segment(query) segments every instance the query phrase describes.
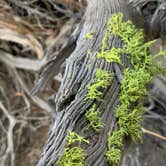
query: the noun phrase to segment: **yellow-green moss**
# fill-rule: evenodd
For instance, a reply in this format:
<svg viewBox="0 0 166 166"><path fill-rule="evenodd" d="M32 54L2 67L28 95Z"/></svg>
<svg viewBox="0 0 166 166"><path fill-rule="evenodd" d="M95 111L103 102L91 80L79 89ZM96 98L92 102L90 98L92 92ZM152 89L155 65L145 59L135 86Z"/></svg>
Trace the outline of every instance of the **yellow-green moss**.
<svg viewBox="0 0 166 166"><path fill-rule="evenodd" d="M99 110L98 110L96 105L95 104L88 110L87 110L85 115L89 122L89 124L88 128L91 127L97 132L101 129L104 125L102 121L102 118L99 116L100 114Z"/></svg>
<svg viewBox="0 0 166 166"><path fill-rule="evenodd" d="M132 68L126 68L123 72L123 80L122 78L120 97L119 96L120 103L118 107L116 108L116 112L115 116L118 121L118 129L113 132L112 135L108 135L108 149L106 154L107 160L110 164L116 165L120 159L124 136L129 136L135 141L141 138L141 133L140 131L142 119L142 115L145 109L142 104L144 98L147 94L147 90L146 88L147 84L151 81L154 76L164 70L162 66L158 63L154 63L154 57L150 54L149 50L150 46L156 41L144 42L144 35L143 30L137 29L134 26L131 21L122 22L123 17L124 16L120 13L113 15L111 19L109 20L107 34L110 33L119 37L124 41L124 48L118 48L114 49L114 56L117 56L118 59L120 54L125 54L131 60ZM166 56L166 51L162 51L155 56ZM107 60L109 59L106 57L113 54L107 54L106 56L102 56ZM106 52L109 53L109 51Z"/></svg>
<svg viewBox="0 0 166 166"><path fill-rule="evenodd" d="M108 139L106 156L107 160L110 165L117 165L119 161L121 156L121 152L123 145L123 140L125 136L130 136L133 141L140 140L141 136L140 127L141 129L142 115L145 109L142 104L144 98L147 94L146 85L152 80L155 75L164 71L162 66L162 62L154 63L154 58L158 56L166 56L166 51L161 51L153 57L149 51L150 46L156 41L144 42L144 32L140 29L136 29L130 20L123 23L123 16L120 12L112 15L112 17L108 23L108 28L105 33L102 43L101 51L97 53L97 58L104 58L108 62L112 62L117 63L121 66L121 55L125 54L131 62L132 68L126 68L123 72L123 78L121 84L121 90L119 98L120 102L116 109L115 117L117 118L118 123L118 127L112 134L108 134ZM58 162L58 166L83 166L85 158L85 152L80 146L81 142L88 143L90 142L84 139L84 138L73 132L70 132L67 138L68 142L63 155L60 161ZM86 97L86 99L95 100L102 102L101 98L104 90L111 84L112 79L114 76L113 74L103 70L97 68L95 77L91 85L87 86L88 90ZM104 125L102 122L95 104L94 104L85 114L92 128L97 131ZM124 48L115 48L107 49L107 43L110 35L115 35L121 39L124 43ZM94 34L90 33L86 35L86 39L92 39ZM72 147L71 145L76 142L80 143L78 147Z"/></svg>
<svg viewBox="0 0 166 166"><path fill-rule="evenodd" d="M98 100L100 99L102 94L103 94L102 90L108 87L110 84L113 77L113 74L110 73L101 69L97 69L96 72L96 74L92 84L89 86L88 87L88 92L86 96L86 99L90 99L92 100L96 99Z"/></svg>
<svg viewBox="0 0 166 166"><path fill-rule="evenodd" d="M80 144L84 142L85 143L89 144L89 141L85 139L81 136L74 132L72 132L70 131L68 136L67 137L67 147L66 147L62 157L61 158L58 162L58 166L84 166L85 164L85 153L84 149L80 147ZM79 146L73 147L72 146L73 143L79 143Z"/></svg>
<svg viewBox="0 0 166 166"><path fill-rule="evenodd" d="M93 32L90 32L86 34L84 38L84 39L89 40L87 39L92 39L93 37Z"/></svg>
<svg viewBox="0 0 166 166"><path fill-rule="evenodd" d="M85 152L82 148L78 147L74 147L70 148L66 148L62 157L60 161L59 159L58 166L84 166L85 164L84 165L85 156Z"/></svg>
<svg viewBox="0 0 166 166"><path fill-rule="evenodd" d="M112 80L114 76L112 73L105 71L101 69L97 69L96 72L95 77L92 84L88 86L88 92L86 96L86 99L94 100L98 100L102 101L101 99L102 93L103 95L103 90L107 88L111 83ZM102 119L99 114L99 110L97 108L95 104L88 110L87 110L85 115L88 121L89 121L89 125L88 128L91 127L97 132L105 125L102 123Z"/></svg>
<svg viewBox="0 0 166 166"><path fill-rule="evenodd" d="M70 145L76 142L78 142L80 144L84 142L85 143L89 144L89 141L85 139L81 136L74 132L70 131L68 136L67 137L67 145Z"/></svg>
<svg viewBox="0 0 166 166"><path fill-rule="evenodd" d="M119 48L115 48L113 47L112 49L108 50L104 50L100 52L97 53L97 58L106 58L104 59L108 62L115 62L120 64L121 62L120 57L122 56L120 56L122 52L123 51Z"/></svg>

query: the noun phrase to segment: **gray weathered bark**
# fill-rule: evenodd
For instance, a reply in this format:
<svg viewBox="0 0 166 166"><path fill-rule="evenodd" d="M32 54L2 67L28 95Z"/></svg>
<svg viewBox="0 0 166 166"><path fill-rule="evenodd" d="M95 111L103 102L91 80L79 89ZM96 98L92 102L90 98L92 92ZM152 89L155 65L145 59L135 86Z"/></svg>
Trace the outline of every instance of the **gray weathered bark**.
<svg viewBox="0 0 166 166"><path fill-rule="evenodd" d="M127 1L123 0L89 0L83 20L84 20L83 26L81 32L77 41L75 50L67 60L62 83L58 92L52 97L51 102L55 104L56 116L55 123L50 133L49 138L45 145L39 161L37 165L40 166L46 166L57 165L58 160L62 157L66 143L66 140L69 130L73 130L83 136L90 141L90 145L83 147L86 151L86 164L93 166L107 166L105 155L107 147L107 140L108 132L112 133L116 127L116 120L114 117L115 108L118 104L118 100L120 85L116 77L114 78L109 87L103 93L102 100L105 102L96 102L97 106L100 110L102 119L105 125L98 134L91 130L87 132L83 130L87 125L87 121L84 115L86 111L94 102L89 100L85 100L85 96L87 93L87 87L93 80L97 67L111 72L115 72L115 63L107 63L105 60L96 58L96 52L100 50L103 36L107 26L107 22L113 13L122 12L124 15L124 19L131 19L136 18L138 19L137 24L143 28L147 27L148 23L144 16L136 10L130 9ZM122 47L123 43L119 38L112 36L109 40L109 44L108 49L112 47ZM123 67L119 67L122 72L125 67L131 66L125 55L123 55L122 60ZM93 39L87 40L83 39L88 32L93 32ZM87 57L88 50L91 50L91 55Z"/></svg>

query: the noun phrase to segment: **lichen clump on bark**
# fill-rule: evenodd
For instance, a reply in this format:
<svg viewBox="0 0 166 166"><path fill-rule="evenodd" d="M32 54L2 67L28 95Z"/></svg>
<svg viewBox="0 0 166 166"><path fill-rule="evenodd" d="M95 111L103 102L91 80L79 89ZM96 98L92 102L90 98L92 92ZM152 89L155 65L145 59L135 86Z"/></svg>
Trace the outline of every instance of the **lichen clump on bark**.
<svg viewBox="0 0 166 166"><path fill-rule="evenodd" d="M88 86L88 92L86 96L86 99L95 100L95 99L97 100L101 100L101 95L103 94L102 90L107 88L110 84L111 81L113 77L113 74L112 74L107 71L105 71L101 69L97 69L96 72L96 74L92 84Z"/></svg>
<svg viewBox="0 0 166 166"><path fill-rule="evenodd" d="M112 63L116 63L124 68L122 62L121 64L122 55L127 57L130 61L131 65L130 68L126 68L122 71L123 77L121 81L121 85L119 99L120 102L116 109L115 117L117 118L118 127L112 134L108 133L108 137L106 157L107 161L112 165L117 165L120 159L123 145L123 141L125 136L129 136L134 141L141 140L141 134L140 127L141 129L142 116L145 110L142 103L143 103L144 98L147 94L147 86L157 74L164 73L164 67L160 61L154 63L154 59L159 56L166 56L166 51L161 50L158 54L151 56L149 49L150 47L155 41L144 42L144 33L142 29L138 29L134 26L130 20L126 21L123 21L123 13L117 13L112 15L111 19L109 20L107 29L104 37L102 43L101 51L97 53L97 58L104 58L107 62ZM85 152L80 146L74 147L70 146L75 142L79 142L90 143L86 140L84 138L73 132L70 132L68 138L68 143L64 153L61 159L58 163L58 166L62 166L66 165L71 166L77 165L78 166L83 166L85 158ZM109 87L113 78L115 75L106 71L102 69L97 69L96 74L93 81L87 88L87 94L85 97L85 103L87 100L91 100L94 102L103 102L102 100L103 90ZM100 116L100 113L95 104L93 104L90 109L86 111L85 116L89 122L89 126L93 128L97 133L104 125ZM107 48L107 43L109 39L113 35L120 38L124 42L124 46L122 48L118 48L112 47L109 51ZM88 38L91 38L92 36L88 34Z"/></svg>
<svg viewBox="0 0 166 166"><path fill-rule="evenodd" d="M102 118L98 115L100 115L99 109L98 111L97 107L95 103L89 110L87 110L85 115L89 122L89 124L88 128L91 127L97 132L99 132L99 131L103 126L104 128L104 123L102 122Z"/></svg>
<svg viewBox="0 0 166 166"><path fill-rule="evenodd" d="M120 103L117 107L115 116L118 122L118 129L114 131L111 135L108 135L108 149L106 154L107 160L110 164L116 165L119 161L121 156L121 152L123 145L123 140L124 136L130 136L133 141L140 140L141 138L141 131L140 131L142 119L142 114L144 113L143 100L147 93L147 85L156 75L164 72L164 67L159 63L154 63L154 59L158 56L166 56L166 51L161 51L153 57L150 53L149 50L150 47L155 41L144 42L144 33L142 29L138 29L134 26L130 20L123 23L123 16L121 13L117 13L112 15L112 16L108 23L108 28L106 34L107 38L109 35L115 35L119 37L124 43L123 48L113 48L109 51L107 53L104 57L107 61L109 56L113 54L119 59L119 55L125 54L130 60L132 67L124 69L123 74L123 78L121 84L121 90L119 98ZM119 61L114 61L119 63ZM111 54L108 53L111 52Z"/></svg>
<svg viewBox="0 0 166 166"><path fill-rule="evenodd" d="M74 132L72 132L70 131L68 136L67 139L67 147L66 147L62 157L61 158L58 163L58 166L84 166L85 156L86 155L84 149L80 146L81 143L85 143L89 144L89 141L85 139L81 136ZM76 143L80 144L77 146L71 146L75 143Z"/></svg>

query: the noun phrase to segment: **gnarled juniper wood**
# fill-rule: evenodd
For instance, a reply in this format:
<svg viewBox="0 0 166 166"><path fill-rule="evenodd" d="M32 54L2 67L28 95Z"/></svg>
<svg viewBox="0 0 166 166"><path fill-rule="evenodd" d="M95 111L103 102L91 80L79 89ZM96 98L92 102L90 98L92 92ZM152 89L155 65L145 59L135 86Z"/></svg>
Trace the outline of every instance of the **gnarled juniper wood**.
<svg viewBox="0 0 166 166"><path fill-rule="evenodd" d="M125 19L138 18L138 23L143 27L146 20L142 14L138 16L138 12L129 7L128 1L124 0L89 0L85 14L83 18L84 22L75 50L67 60L65 71L62 83L58 92L52 99L56 106L56 116L55 123L50 133L49 138L45 145L37 166L56 166L65 149L66 140L69 130L74 130L85 138L90 140L90 145L85 145L84 148L86 151L86 163L91 166L107 166L105 155L107 147L107 139L108 133L112 133L116 129L117 125L116 121L113 115L115 111L115 107L117 106L120 86L116 78L113 79L108 89L104 90L102 98L104 104L97 103L97 107L101 112L103 121L105 125L98 134L93 131L86 132L82 129L87 126L88 122L84 115L86 110L94 104L93 101L88 100L85 102L87 91L87 87L94 79L96 69L100 68L107 71L114 72L114 63L108 63L103 59L96 59L96 52L100 50L102 41L107 25L108 20L113 13L122 12ZM119 37L111 36L108 42L108 50L112 47L122 47L123 43ZM123 67L129 67L130 63L124 54L122 58ZM89 32L93 32L93 38L89 40L84 38ZM87 56L88 50L91 50L91 55ZM88 64L91 67L87 67ZM120 70L124 70L121 67Z"/></svg>

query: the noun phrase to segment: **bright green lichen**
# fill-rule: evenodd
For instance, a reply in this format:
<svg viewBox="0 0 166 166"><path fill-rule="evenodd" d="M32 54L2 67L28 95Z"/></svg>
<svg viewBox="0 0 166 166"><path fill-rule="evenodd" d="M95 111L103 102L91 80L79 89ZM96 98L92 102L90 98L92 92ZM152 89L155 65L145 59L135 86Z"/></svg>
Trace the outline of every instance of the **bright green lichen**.
<svg viewBox="0 0 166 166"><path fill-rule="evenodd" d="M141 132L140 132L142 117L143 112L144 114L143 102L143 98L146 96L147 92L146 86L153 78L156 74L163 72L163 66L162 62L154 63L154 58L161 56L166 56L166 51L161 51L153 57L149 51L150 46L156 41L145 42L143 30L135 28L131 21L123 22L123 16L120 12L112 16L108 23L108 28L105 33L102 43L101 51L97 53L97 58L104 58L108 62L113 62L117 63L121 66L121 57L124 53L127 56L131 63L131 69L127 68L123 71L123 78L121 84L121 90L119 98L120 99L120 103L116 110L115 116L118 122L118 127L113 133L108 135L108 140L106 156L108 162L112 165L117 165L120 159L121 155L121 150L123 146L123 139L125 136L129 136L135 141L141 138ZM83 166L85 158L85 152L80 146L81 143L90 143L85 139L74 132L70 132L67 138L67 147L60 161L58 162L58 166ZM114 76L113 74L103 70L97 68L95 77L92 84L88 88L88 92L86 96L86 99L102 101L100 99L103 93L102 90L108 88ZM91 126L95 131L99 131L103 126L101 118L95 104L85 114ZM109 37L114 35L118 37L124 42L123 48L118 48L112 47L112 49L107 49ZM85 39L93 39L93 33L88 33L85 37ZM76 142L80 145L77 147L72 147L70 146ZM87 55L91 54L91 50L88 50Z"/></svg>
<svg viewBox="0 0 166 166"><path fill-rule="evenodd" d="M129 136L135 141L141 138L140 128L141 128L142 115L144 111L143 104L143 98L147 95L147 91L146 86L152 79L155 75L160 73L164 70L160 63L154 63L154 57L159 56L166 56L166 51L162 51L156 55L152 56L149 51L150 46L156 41L144 42L144 34L142 30L135 28L131 21L122 22L123 15L119 13L120 14L114 14L110 20L108 24L108 30L107 35L109 31L114 35L115 35L121 38L124 42L124 48L117 48L114 52L118 51L117 57L119 58L119 54L126 54L129 58L131 60L132 68L128 70L128 68L123 71L123 78L121 83L120 104L116 109L116 113L115 116L118 120L118 129L113 132L112 135L108 135L108 149L106 154L107 160L110 164L116 165L120 159L124 136Z"/></svg>
<svg viewBox="0 0 166 166"><path fill-rule="evenodd" d="M78 147L73 147L71 148L66 148L64 153L61 159L60 161L59 159L58 166L84 166L85 164L84 165L85 156L85 152L82 148Z"/></svg>
<svg viewBox="0 0 166 166"><path fill-rule="evenodd" d="M122 148L123 144L123 138L125 134L124 128L121 128L115 132L114 131L112 135L108 134L108 145L106 154L107 160L110 164L115 165L117 164L120 159L121 155L121 151L120 149Z"/></svg>
<svg viewBox="0 0 166 166"><path fill-rule="evenodd" d="M112 163L113 166L119 163L117 162L120 160L121 154L121 150L117 149L119 148L112 147L109 151L108 149L106 155L108 163L111 165ZM111 154L110 152L111 150Z"/></svg>
<svg viewBox="0 0 166 166"><path fill-rule="evenodd" d="M83 166L85 165L84 160L85 162L85 153L84 148L83 150L80 146L80 144L84 142L85 143L89 144L89 141L85 139L81 136L74 132L69 132L69 134L67 138L67 146L69 147L66 147L62 157L61 158L58 163L58 166ZM71 147L73 146L71 145L75 143L79 143L79 146L75 147Z"/></svg>
<svg viewBox="0 0 166 166"><path fill-rule="evenodd" d="M141 127L142 115L144 111L143 105L141 104L143 97L147 94L147 90L145 86L151 79L152 78L149 73L145 73L143 69L138 69L138 71L126 69L124 72L124 76L122 81L120 99L121 104L117 107L115 116L118 120L118 129L113 132L112 136L109 136L110 141L108 141L108 150L106 155L109 162L114 164L118 163L119 159L120 159L121 153L117 153L117 152L121 151L124 136L129 136L135 141L139 139L141 139L141 134L140 129ZM111 160L110 156L115 156L116 153L117 155L117 156L112 159ZM117 158L117 161L115 161L115 158Z"/></svg>
<svg viewBox="0 0 166 166"><path fill-rule="evenodd" d="M102 41L102 45L101 50L100 52L97 52L97 58L103 58L108 62L112 62L121 63L120 57L121 57L122 50L123 49L119 48L112 47L110 50L108 49L107 48L108 43L107 43L111 34L110 29L108 28L105 33L104 37Z"/></svg>
<svg viewBox="0 0 166 166"><path fill-rule="evenodd" d="M93 38L93 32L90 32L86 34L84 38L84 39L88 39L86 40L91 39Z"/></svg>
<svg viewBox="0 0 166 166"><path fill-rule="evenodd" d="M84 142L85 143L89 144L89 141L85 139L81 136L74 132L72 132L70 131L68 136L67 139L67 144L70 145L76 142L80 143L79 144Z"/></svg>
<svg viewBox="0 0 166 166"><path fill-rule="evenodd" d="M88 92L85 99L96 100L94 99L102 101L100 100L101 96L103 93L103 89L107 88L111 83L112 79L114 76L113 74L108 72L101 69L97 69L96 72L95 77L92 84L89 86L88 87ZM97 132L105 125L102 123L102 119L99 115L99 111L96 106L95 103L90 109L89 111L88 109L85 115L90 124L89 124L88 128L91 127Z"/></svg>
<svg viewBox="0 0 166 166"><path fill-rule="evenodd" d="M96 72L95 79L93 81L92 85L88 86L88 92L86 96L86 99L90 99L92 100L96 99L100 99L100 98L103 93L101 90L101 88L104 89L102 88L107 88L110 84L113 77L114 76L110 73L106 71L99 69L97 69Z"/></svg>
<svg viewBox="0 0 166 166"><path fill-rule="evenodd" d="M106 48L108 47L108 42L110 37L114 31L116 32L119 30L117 30L120 26L121 18L122 17L117 15L113 17L112 18L108 23L108 27L104 35L104 37L102 41L102 45L101 50L100 52L97 52L97 58L103 58L108 62L114 62L120 64L121 62L121 54L123 53L123 49L121 48L117 48L113 47L110 49ZM112 28L113 24L115 29L114 28L112 32Z"/></svg>
<svg viewBox="0 0 166 166"><path fill-rule="evenodd" d="M121 103L122 103L128 107L130 106L131 102L134 102L138 100L141 96L143 97L147 94L147 90L145 86L146 85L153 79L152 75L143 68L139 68L135 70L131 69L126 69L123 74L124 74L121 86L121 94L120 99ZM126 100L126 96L131 96L127 99Z"/></svg>
<svg viewBox="0 0 166 166"><path fill-rule="evenodd" d="M98 110L96 105L94 104L86 113L85 115L89 122L90 123L88 128L91 127L97 132L101 129L104 125L102 121L102 118L98 115L100 114L99 110Z"/></svg>
<svg viewBox="0 0 166 166"><path fill-rule="evenodd" d="M121 38L124 42L124 47L122 48L116 48L119 49L119 53L128 55L130 60L132 64L134 69L139 68L144 68L144 69L149 71L152 75L156 75L159 71L162 71L159 65L154 64L154 57L162 55L163 56L165 56L166 55L166 51L162 51L162 50L157 54L154 56L151 55L149 51L149 49L155 41L155 40L147 42L144 41L145 35L144 37L144 33L142 29L137 29L130 20L129 20L125 22L122 21L123 17L123 14L121 13L116 13L118 14L114 14L108 23L108 30L107 30L111 35L115 35ZM150 67L151 71L149 69Z"/></svg>
<svg viewBox="0 0 166 166"><path fill-rule="evenodd" d="M105 50L97 53L97 58L106 58L104 59L108 62L115 62L120 64L121 62L120 57L121 53L122 53L120 48L114 48L114 47L110 50Z"/></svg>

